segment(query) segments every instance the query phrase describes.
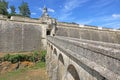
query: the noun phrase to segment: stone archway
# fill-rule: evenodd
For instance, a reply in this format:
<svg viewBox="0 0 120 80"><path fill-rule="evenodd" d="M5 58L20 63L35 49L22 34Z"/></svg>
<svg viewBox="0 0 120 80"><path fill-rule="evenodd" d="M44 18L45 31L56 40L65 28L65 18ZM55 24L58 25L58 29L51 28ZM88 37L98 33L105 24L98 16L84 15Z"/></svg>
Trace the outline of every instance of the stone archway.
<svg viewBox="0 0 120 80"><path fill-rule="evenodd" d="M57 71L58 67L57 62L58 61L57 56L57 51L55 47L53 50L52 57L52 58L51 62L52 60L51 65L52 65L51 68L51 76L52 74L51 80L57 80Z"/></svg>
<svg viewBox="0 0 120 80"><path fill-rule="evenodd" d="M59 54L58 59L58 80L62 80L62 79L64 75L65 68L64 61L62 54Z"/></svg>
<svg viewBox="0 0 120 80"><path fill-rule="evenodd" d="M50 30L46 30L46 35L50 35L51 33L51 31Z"/></svg>
<svg viewBox="0 0 120 80"><path fill-rule="evenodd" d="M70 64L67 69L67 74L65 80L80 80L79 75L77 71L73 65L71 64Z"/></svg>
<svg viewBox="0 0 120 80"><path fill-rule="evenodd" d="M53 54L57 55L57 51L54 47L54 51Z"/></svg>

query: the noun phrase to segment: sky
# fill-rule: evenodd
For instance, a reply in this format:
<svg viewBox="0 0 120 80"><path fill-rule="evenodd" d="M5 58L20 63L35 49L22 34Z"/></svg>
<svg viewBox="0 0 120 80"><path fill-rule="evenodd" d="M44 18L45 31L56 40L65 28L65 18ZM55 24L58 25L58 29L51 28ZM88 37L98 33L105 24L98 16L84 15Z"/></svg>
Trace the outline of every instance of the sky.
<svg viewBox="0 0 120 80"><path fill-rule="evenodd" d="M120 0L23 0L28 3L31 13L31 17L34 18L40 18L40 17L42 13L42 9L44 6L44 5L48 8L48 12L51 17L55 18L59 21L66 22L74 22L79 24L83 24L97 26L109 28L113 28L116 29L120 28ZM18 7L22 2L22 0L5 0L9 2L9 6L14 5L16 8L16 12L19 13L19 11ZM10 9L7 10L10 12Z"/></svg>

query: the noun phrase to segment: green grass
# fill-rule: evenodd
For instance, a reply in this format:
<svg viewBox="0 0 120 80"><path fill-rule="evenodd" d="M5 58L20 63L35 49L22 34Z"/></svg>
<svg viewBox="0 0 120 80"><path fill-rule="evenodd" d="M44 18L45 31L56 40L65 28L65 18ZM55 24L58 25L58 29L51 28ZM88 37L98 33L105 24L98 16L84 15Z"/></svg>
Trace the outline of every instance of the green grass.
<svg viewBox="0 0 120 80"><path fill-rule="evenodd" d="M38 62L33 66L28 69L34 69L45 68L45 62L40 61Z"/></svg>
<svg viewBox="0 0 120 80"><path fill-rule="evenodd" d="M1 75L0 73L0 80L9 80L10 79L11 80L12 77L16 77L27 72L28 70L32 70L41 69L39 68L45 69L45 62L40 61L38 62L33 66L29 68L25 68L19 69L15 71L9 72L6 73Z"/></svg>
<svg viewBox="0 0 120 80"><path fill-rule="evenodd" d="M24 68L16 70L17 71L8 72L4 74L0 74L0 80L17 80L15 79L23 75L24 75L30 70L37 70L38 69L45 70L45 59L46 51L42 51L40 52L41 54L42 55L38 56L38 52L34 51L33 53L33 57L37 57L35 56L40 57L40 61L36 62L34 66L28 68ZM8 59L10 55L8 55L4 58L7 59ZM18 55L17 53L16 55Z"/></svg>
<svg viewBox="0 0 120 80"><path fill-rule="evenodd" d="M10 78L15 77L25 72L26 71L28 70L24 68L25 69L19 69L15 71L9 72L2 75L0 75L0 80L9 80Z"/></svg>

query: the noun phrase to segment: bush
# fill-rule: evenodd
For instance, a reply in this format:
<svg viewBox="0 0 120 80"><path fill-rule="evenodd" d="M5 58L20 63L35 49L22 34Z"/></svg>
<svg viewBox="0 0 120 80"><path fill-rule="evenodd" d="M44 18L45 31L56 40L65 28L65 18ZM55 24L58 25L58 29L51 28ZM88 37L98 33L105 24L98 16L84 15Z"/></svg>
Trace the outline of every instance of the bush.
<svg viewBox="0 0 120 80"><path fill-rule="evenodd" d="M4 61L10 61L12 63L16 63L20 61L30 61L31 56L26 55L22 54L18 54L12 55L8 54L4 56Z"/></svg>
<svg viewBox="0 0 120 80"><path fill-rule="evenodd" d="M42 54L41 57L41 61L45 62L45 58L47 51L42 51L41 54Z"/></svg>
<svg viewBox="0 0 120 80"><path fill-rule="evenodd" d="M15 63L19 62L19 56L17 55L10 55L9 59L7 60L10 61L11 63Z"/></svg>
<svg viewBox="0 0 120 80"><path fill-rule="evenodd" d="M6 54L3 59L5 60L3 61L8 61L10 57L10 54Z"/></svg>
<svg viewBox="0 0 120 80"><path fill-rule="evenodd" d="M46 51L41 51L41 55L39 55L39 52L35 51L34 51L32 55L18 54L13 55L7 54L2 58L1 57L1 61L3 58L3 61L10 61L12 63L16 63L20 61L21 62L22 61L26 61L37 62L38 60L42 60L40 61L45 62L45 59Z"/></svg>

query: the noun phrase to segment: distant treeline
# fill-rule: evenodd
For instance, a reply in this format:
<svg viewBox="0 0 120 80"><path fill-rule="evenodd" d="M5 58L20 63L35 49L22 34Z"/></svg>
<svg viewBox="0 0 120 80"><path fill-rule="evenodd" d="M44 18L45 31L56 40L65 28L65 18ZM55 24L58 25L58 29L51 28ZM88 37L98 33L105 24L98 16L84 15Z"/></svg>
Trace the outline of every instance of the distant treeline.
<svg viewBox="0 0 120 80"><path fill-rule="evenodd" d="M8 16L9 19L11 16L19 16L30 17L31 13L27 2L22 1L21 5L19 7L18 5L19 13L16 13L16 9L14 5L11 5L9 8L8 5L10 3L5 0L0 0L0 14ZM10 12L8 12L8 9L10 9Z"/></svg>

